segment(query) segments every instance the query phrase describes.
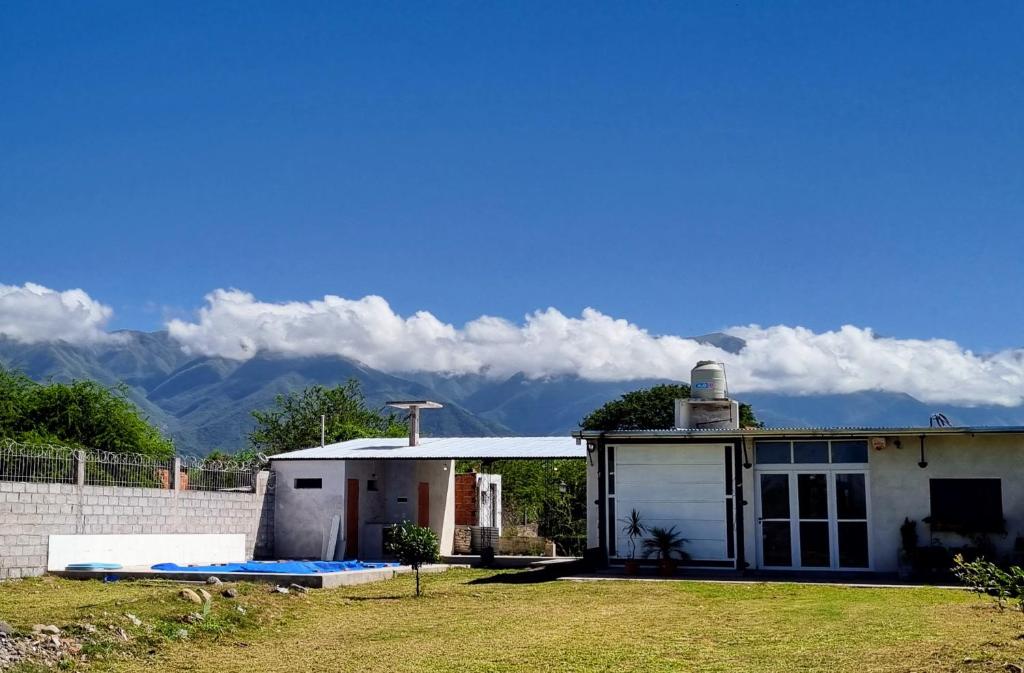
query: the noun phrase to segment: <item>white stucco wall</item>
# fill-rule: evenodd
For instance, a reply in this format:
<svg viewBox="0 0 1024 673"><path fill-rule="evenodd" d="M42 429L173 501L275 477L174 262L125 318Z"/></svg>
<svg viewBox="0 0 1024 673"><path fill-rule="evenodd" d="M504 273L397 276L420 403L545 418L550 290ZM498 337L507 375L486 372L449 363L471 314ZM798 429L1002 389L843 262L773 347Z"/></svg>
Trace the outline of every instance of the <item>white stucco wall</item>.
<svg viewBox="0 0 1024 673"><path fill-rule="evenodd" d="M279 558L320 558L325 536L329 534L333 516L338 515L343 529L346 474L344 461L316 460L298 461L275 461L272 466L275 473L275 533L275 555ZM295 489L294 485L297 478L322 478L322 489ZM336 548L335 558L340 558L344 551L343 539L339 537Z"/></svg>
<svg viewBox="0 0 1024 673"><path fill-rule="evenodd" d="M1002 505L1007 528L1007 536L989 536L1001 554L1011 552L1017 535L1024 535L1024 462L1024 438L1012 435L928 437L925 444L927 467L922 469L917 464L920 457L919 443L916 437L901 437L902 449L896 449L891 439L883 450L870 452L873 560L877 571L896 571L900 541L899 528L906 516L918 522L917 528L920 544L925 545L934 537L947 546L960 546L970 541L953 533L933 534L922 520L930 514L929 479L946 478L1001 478Z"/></svg>
<svg viewBox="0 0 1024 673"><path fill-rule="evenodd" d="M879 572L897 572L901 542L899 529L905 518L917 521L919 544L926 545L934 538L945 546L959 546L970 542L961 536L950 533L932 534L924 519L931 513L929 479L950 478L1000 478L1003 510L1007 525L1007 536L989 536L1001 554L1011 552L1017 535L1024 535L1024 447L1024 438L1012 435L962 435L926 438L927 468L919 468L920 450L918 436L900 436L901 448L897 449L892 437L888 439L884 450L869 449L868 482L870 504L869 547L872 569ZM757 534L754 477L754 469L743 469L743 492L748 504L744 509L744 548L747 561L753 569L757 561ZM748 439L748 456L754 461L753 442Z"/></svg>
<svg viewBox="0 0 1024 673"><path fill-rule="evenodd" d="M359 483L359 516L358 555L363 560L379 560L382 554L382 537L384 525L416 520L418 511L418 486L421 481L429 484L429 511L430 527L440 538L441 554L451 554L454 535L454 462L449 460L305 460L274 462L274 469L277 474L277 494L274 522L282 531L275 539L276 555L281 558L320 557L324 536L329 532L333 516L340 516L340 528L335 555L336 560L343 558L347 539L345 505L347 479L357 479ZM294 489L296 478L322 478L323 489ZM377 481L377 492L369 491L366 484L370 478Z"/></svg>

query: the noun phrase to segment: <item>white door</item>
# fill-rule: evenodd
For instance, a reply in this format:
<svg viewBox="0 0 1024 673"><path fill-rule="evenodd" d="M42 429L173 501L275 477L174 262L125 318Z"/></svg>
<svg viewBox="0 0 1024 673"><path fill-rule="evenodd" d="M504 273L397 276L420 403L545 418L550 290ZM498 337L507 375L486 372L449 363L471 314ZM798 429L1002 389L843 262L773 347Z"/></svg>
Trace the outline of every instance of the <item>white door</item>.
<svg viewBox="0 0 1024 673"><path fill-rule="evenodd" d="M683 549L695 560L719 561L728 559L726 507L725 459L727 447L721 444L702 445L623 445L614 447L613 465L610 469L609 494L614 500L615 521L611 522L615 554L619 557L629 555L628 540L622 533L622 519L628 517L631 510L636 509L647 527L675 527L687 540Z"/></svg>
<svg viewBox="0 0 1024 673"><path fill-rule="evenodd" d="M868 549L868 474L861 470L834 470L823 466L782 470L758 470L756 481L756 510L758 526L758 567L781 569L810 569L865 570L870 568Z"/></svg>

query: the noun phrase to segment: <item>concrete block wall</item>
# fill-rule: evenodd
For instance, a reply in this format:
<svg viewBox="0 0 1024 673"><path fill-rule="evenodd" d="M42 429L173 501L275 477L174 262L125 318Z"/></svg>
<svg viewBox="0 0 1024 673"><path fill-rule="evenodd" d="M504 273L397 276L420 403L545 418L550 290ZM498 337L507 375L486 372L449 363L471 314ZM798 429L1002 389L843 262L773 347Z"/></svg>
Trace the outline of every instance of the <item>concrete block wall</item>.
<svg viewBox="0 0 1024 673"><path fill-rule="evenodd" d="M268 471L258 475L256 493L216 492L126 487L91 486L0 481L0 580L44 574L46 566L48 536L52 534L106 534L241 533L246 535L247 553L250 557L269 556L273 549L273 492Z"/></svg>

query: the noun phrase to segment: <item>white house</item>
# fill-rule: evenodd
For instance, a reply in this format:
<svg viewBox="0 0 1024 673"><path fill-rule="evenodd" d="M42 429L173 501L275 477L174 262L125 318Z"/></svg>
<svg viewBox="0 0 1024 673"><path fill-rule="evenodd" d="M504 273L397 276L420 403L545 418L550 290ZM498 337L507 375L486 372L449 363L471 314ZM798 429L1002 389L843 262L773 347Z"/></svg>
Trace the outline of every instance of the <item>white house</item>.
<svg viewBox="0 0 1024 673"><path fill-rule="evenodd" d="M586 446L588 458L588 546L605 553L613 564L628 555L628 541L622 533L623 520L634 508L647 526L675 527L689 541L685 544L692 566L768 570L896 572L900 566L901 526L907 518L914 521L922 546L934 542L953 547L969 544L984 535L1002 556L1021 550L1024 536L1024 427L947 427L739 429L737 404L728 397L721 365L701 362L693 372L693 399L676 401L676 429L573 433Z"/></svg>
<svg viewBox="0 0 1024 673"><path fill-rule="evenodd" d="M418 411L435 403L419 401L398 403L410 409L410 439L381 438L359 439L275 455L271 459L275 480L275 555L280 558L310 558L380 560L384 555L384 537L388 528L406 520L431 528L439 537L442 556L452 554L455 525L455 461L463 459L520 459L583 458L586 450L569 437L419 438Z"/></svg>

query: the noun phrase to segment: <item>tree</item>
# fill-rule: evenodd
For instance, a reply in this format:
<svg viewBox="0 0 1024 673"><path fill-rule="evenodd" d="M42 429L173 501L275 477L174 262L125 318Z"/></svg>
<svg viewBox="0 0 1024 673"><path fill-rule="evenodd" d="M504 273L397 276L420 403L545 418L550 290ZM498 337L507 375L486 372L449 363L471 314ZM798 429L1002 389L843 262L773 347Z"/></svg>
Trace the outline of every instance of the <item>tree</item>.
<svg viewBox="0 0 1024 673"><path fill-rule="evenodd" d="M257 426L249 435L250 448L254 451L271 455L283 452L318 446L321 440L321 415L326 417L325 440L330 443L365 437L401 437L408 433L407 427L397 415L367 408L358 380L351 379L344 384L333 387L314 385L300 391L276 396L273 409L252 411Z"/></svg>
<svg viewBox="0 0 1024 673"><path fill-rule="evenodd" d="M438 536L429 528L421 527L410 522L404 522L396 526L387 545L387 551L395 556L401 564L411 566L415 573L416 589L416 596L420 596L420 566L425 563L435 563L440 560Z"/></svg>
<svg viewBox="0 0 1024 673"><path fill-rule="evenodd" d="M457 468L458 472L477 471L502 475L502 496L505 519L521 524L526 520L538 523L538 534L555 542L560 552L567 555L581 555L586 544L586 462L582 459L548 459L536 460L511 459L487 461L473 460L458 461Z"/></svg>
<svg viewBox="0 0 1024 673"><path fill-rule="evenodd" d="M666 429L673 427L675 423L674 400L690 397L690 386L683 384L660 384L652 387L626 393L618 399L610 401L586 416L579 424L583 430L607 430ZM739 408L741 427L761 427L749 405L740 403Z"/></svg>
<svg viewBox="0 0 1024 673"><path fill-rule="evenodd" d="M115 452L132 452L157 457L170 457L174 452L172 442L155 427L127 397L127 390L125 386L106 387L94 381L73 381L69 383L37 383L22 374L0 367L0 437L28 443L48 443Z"/></svg>

